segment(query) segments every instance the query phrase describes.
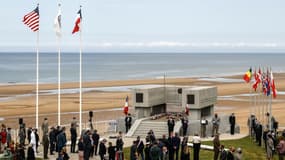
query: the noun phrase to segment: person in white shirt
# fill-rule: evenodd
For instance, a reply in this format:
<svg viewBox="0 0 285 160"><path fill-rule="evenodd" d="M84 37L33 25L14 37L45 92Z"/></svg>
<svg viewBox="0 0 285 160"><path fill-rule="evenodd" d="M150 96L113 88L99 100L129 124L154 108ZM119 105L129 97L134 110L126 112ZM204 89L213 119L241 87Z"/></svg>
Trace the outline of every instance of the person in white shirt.
<svg viewBox="0 0 285 160"><path fill-rule="evenodd" d="M200 136L196 133L195 135L194 133L193 139L192 143L193 141L193 151L194 149L193 153L194 151L193 158L195 160L199 160L199 154L201 142L201 140Z"/></svg>
<svg viewBox="0 0 285 160"><path fill-rule="evenodd" d="M31 144L34 151L36 157L36 139L35 132L35 128L33 128L30 136L31 138L30 144Z"/></svg>

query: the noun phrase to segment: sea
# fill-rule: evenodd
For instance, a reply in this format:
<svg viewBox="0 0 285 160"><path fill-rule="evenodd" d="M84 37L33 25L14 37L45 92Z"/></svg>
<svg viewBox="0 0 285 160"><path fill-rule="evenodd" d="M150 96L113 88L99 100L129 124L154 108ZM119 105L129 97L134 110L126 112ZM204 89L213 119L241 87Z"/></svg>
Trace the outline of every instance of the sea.
<svg viewBox="0 0 285 160"><path fill-rule="evenodd" d="M140 79L150 79L163 78L165 74L167 78L190 77L200 77L204 78L211 77L217 77L244 74L251 66L253 70L260 67L263 69L271 68L274 73L285 72L285 54L275 53L202 53L83 53L82 62L82 78L83 82L92 81L119 80ZM0 55L0 85L10 84L35 83L36 79L36 52L15 53L11 52L7 53L2 52ZM58 79L58 53L39 53L39 83L57 83ZM79 82L79 53L63 53L61 55L61 82Z"/></svg>

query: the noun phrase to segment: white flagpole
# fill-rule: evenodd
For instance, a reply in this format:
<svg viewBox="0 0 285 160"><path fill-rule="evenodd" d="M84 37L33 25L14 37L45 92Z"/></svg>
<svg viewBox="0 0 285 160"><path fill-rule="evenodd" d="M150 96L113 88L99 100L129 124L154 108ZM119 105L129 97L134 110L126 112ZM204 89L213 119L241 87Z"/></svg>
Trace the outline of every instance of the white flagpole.
<svg viewBox="0 0 285 160"><path fill-rule="evenodd" d="M57 37L58 49L58 126L60 126L61 122L61 49L60 45L61 41L61 37L59 36L55 36ZM60 4L58 5L59 7L60 10L60 6L61 6Z"/></svg>
<svg viewBox="0 0 285 160"><path fill-rule="evenodd" d="M39 105L39 29L37 32L37 40L36 55L36 128L38 128L38 116L39 116L38 114L39 110L38 112L39 108L38 109Z"/></svg>
<svg viewBox="0 0 285 160"><path fill-rule="evenodd" d="M82 18L80 24L81 25L80 28L80 72L79 70L80 74L79 72L80 76L79 74L80 78L80 90L79 105L79 124L80 122L79 128L79 132L81 135L82 129ZM81 5L80 8L81 10Z"/></svg>

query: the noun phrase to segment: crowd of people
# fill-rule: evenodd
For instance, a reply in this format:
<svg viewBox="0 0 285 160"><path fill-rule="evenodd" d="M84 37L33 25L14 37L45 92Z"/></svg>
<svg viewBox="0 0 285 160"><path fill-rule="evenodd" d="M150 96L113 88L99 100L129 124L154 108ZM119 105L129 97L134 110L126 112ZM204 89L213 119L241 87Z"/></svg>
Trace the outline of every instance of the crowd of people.
<svg viewBox="0 0 285 160"><path fill-rule="evenodd" d="M255 141L258 146L263 147L266 153L266 156L268 160L272 160L274 155L278 155L279 159L279 160L283 160L285 156L285 140L284 142L285 136L285 130L281 133L277 133L278 123L272 115L270 118L269 113L266 113L266 123L263 125L260 120L259 121L255 115L251 115L248 120L249 134L253 140L254 141ZM263 145L262 143L263 140Z"/></svg>

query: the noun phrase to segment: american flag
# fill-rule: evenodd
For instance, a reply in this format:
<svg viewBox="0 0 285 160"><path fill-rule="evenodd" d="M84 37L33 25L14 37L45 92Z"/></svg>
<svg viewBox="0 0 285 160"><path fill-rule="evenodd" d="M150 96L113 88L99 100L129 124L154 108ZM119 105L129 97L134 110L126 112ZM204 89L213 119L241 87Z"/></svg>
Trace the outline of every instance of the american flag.
<svg viewBox="0 0 285 160"><path fill-rule="evenodd" d="M37 6L34 10L30 12L23 17L23 23L27 25L31 30L35 32L39 30L39 7Z"/></svg>

